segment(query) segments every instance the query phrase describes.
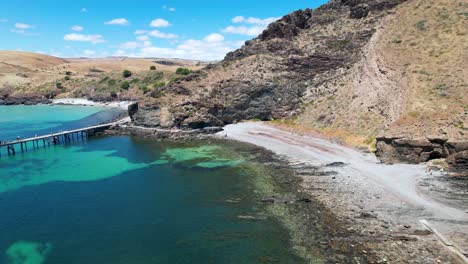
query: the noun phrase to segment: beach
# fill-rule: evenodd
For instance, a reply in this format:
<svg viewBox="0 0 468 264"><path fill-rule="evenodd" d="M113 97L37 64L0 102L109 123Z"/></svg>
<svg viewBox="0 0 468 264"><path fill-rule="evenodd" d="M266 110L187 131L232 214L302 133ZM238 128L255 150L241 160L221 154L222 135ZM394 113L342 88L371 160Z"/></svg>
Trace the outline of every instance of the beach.
<svg viewBox="0 0 468 264"><path fill-rule="evenodd" d="M431 192L426 192L423 183L428 183L427 179L436 175L430 175L423 165L398 164L390 165L381 164L373 154L360 152L354 149L330 142L323 139L286 132L259 122L248 122L225 126L224 131L217 133L219 137L250 143L269 150L287 159L297 172L296 176L301 179L300 190L309 194L323 203L339 217L345 220L370 247L376 250L381 259L391 259L393 263L407 263L409 256L415 256L415 263L427 263L454 256L464 263L454 250L463 254L468 245L466 238L468 234L468 214L462 200L452 199L450 206L431 196ZM434 229L430 231L425 223Z"/></svg>

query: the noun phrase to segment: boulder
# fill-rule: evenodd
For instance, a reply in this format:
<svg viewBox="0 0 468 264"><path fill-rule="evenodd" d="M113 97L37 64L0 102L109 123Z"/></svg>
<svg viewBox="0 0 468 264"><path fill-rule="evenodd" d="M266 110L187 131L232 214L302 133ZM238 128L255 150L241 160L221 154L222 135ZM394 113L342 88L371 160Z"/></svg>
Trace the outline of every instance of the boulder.
<svg viewBox="0 0 468 264"><path fill-rule="evenodd" d="M382 162L389 163L401 162L412 163L416 163L426 162L433 159L446 158L452 154L468 150L468 144L464 141L449 141L444 138L419 138L417 139L401 137L387 137L383 136L377 138L376 149L376 155Z"/></svg>
<svg viewBox="0 0 468 264"><path fill-rule="evenodd" d="M370 10L368 5L366 4L361 4L356 6L355 6L350 9L350 18L357 19L359 19L364 18L368 16Z"/></svg>
<svg viewBox="0 0 468 264"><path fill-rule="evenodd" d="M468 150L465 150L451 155L447 158L448 168L450 173L455 176L463 176L468 177Z"/></svg>

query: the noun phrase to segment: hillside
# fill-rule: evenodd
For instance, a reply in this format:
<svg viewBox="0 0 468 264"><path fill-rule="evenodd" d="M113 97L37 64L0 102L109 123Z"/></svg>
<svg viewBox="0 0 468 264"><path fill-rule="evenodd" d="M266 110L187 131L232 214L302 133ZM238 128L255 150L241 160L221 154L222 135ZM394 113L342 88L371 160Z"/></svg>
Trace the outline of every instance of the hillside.
<svg viewBox="0 0 468 264"><path fill-rule="evenodd" d="M273 23L258 37L245 43L242 48L228 54L224 60L184 79L179 80L153 93L154 99L133 118L137 124L153 126L177 126L189 128L198 128L208 126L220 126L248 119L273 120L284 127L305 132L317 132L339 138L352 145L372 145L376 137L381 142L376 145L386 155L381 155L382 159L416 162L438 157L445 157L453 153L466 149L466 114L468 102L467 92L466 22L467 5L461 1L413 0L406 1L400 0L358 1L334 0L316 10L304 9L290 14ZM396 139L410 139L398 145Z"/></svg>
<svg viewBox="0 0 468 264"><path fill-rule="evenodd" d="M82 97L95 100L140 99L156 84L160 85L178 77L175 73L177 68L186 67L194 70L199 69L205 65L203 62L174 59L132 58L117 57L107 58L78 58L62 59L47 55L26 52L8 51L0 51L0 103L15 104L22 103L31 104L41 102L47 102L48 98ZM122 77L123 70L128 70L132 72L132 76L127 78ZM125 90L120 87L125 80L129 83L129 88ZM151 66L155 66L155 70L150 70ZM114 98L112 94L116 94L119 98Z"/></svg>

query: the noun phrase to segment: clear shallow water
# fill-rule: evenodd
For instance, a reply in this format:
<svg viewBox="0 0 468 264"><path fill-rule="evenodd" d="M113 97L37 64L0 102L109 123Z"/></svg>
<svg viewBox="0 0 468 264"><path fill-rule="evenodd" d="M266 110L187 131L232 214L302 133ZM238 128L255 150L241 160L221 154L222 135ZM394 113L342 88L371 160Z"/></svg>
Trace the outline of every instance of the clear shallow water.
<svg viewBox="0 0 468 264"><path fill-rule="evenodd" d="M37 135L54 133L63 130L68 130L81 127L95 125L118 117L124 110L118 108L92 107L83 107L63 105L48 105L26 106L21 105L13 106L6 106L0 105L0 141L14 140L18 136L23 138L30 137Z"/></svg>
<svg viewBox="0 0 468 264"><path fill-rule="evenodd" d="M271 208L257 201L261 197L274 194L278 191L268 175L268 168L256 160L255 151L247 146L236 144L222 144L159 142L123 136L93 138L70 146L55 146L0 159L0 263L28 264L51 263L277 263L302 263L301 259L291 250L289 233L271 212Z"/></svg>

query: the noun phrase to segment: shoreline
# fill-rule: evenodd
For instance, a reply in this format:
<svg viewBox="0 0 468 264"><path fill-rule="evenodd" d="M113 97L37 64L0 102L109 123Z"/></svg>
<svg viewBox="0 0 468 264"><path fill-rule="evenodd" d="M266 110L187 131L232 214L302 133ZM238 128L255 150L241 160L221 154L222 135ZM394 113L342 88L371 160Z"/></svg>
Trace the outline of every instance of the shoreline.
<svg viewBox="0 0 468 264"><path fill-rule="evenodd" d="M422 165L395 164L387 165L379 163L375 156L357 151L322 139L298 135L256 122L257 123L241 123L224 127L224 131L216 133L216 137L249 143L268 150L285 158L296 172L296 176L302 182L298 191L307 193L322 203L361 237L366 244L381 261L404 262L411 255L415 263L438 263L464 263L460 258L451 253L450 249L436 233L440 234L460 251L465 254L464 248L468 248L468 214L461 205L456 208L440 202L423 189L422 184L429 176ZM427 220L436 231L429 230L424 224Z"/></svg>
<svg viewBox="0 0 468 264"><path fill-rule="evenodd" d="M59 99L52 99L50 104L48 105L68 105L85 106L89 106L110 107L116 107L120 108L125 109L127 110L129 105L130 105L135 102L130 101L126 101L104 102L100 102L92 101L87 99L79 98L63 98Z"/></svg>

